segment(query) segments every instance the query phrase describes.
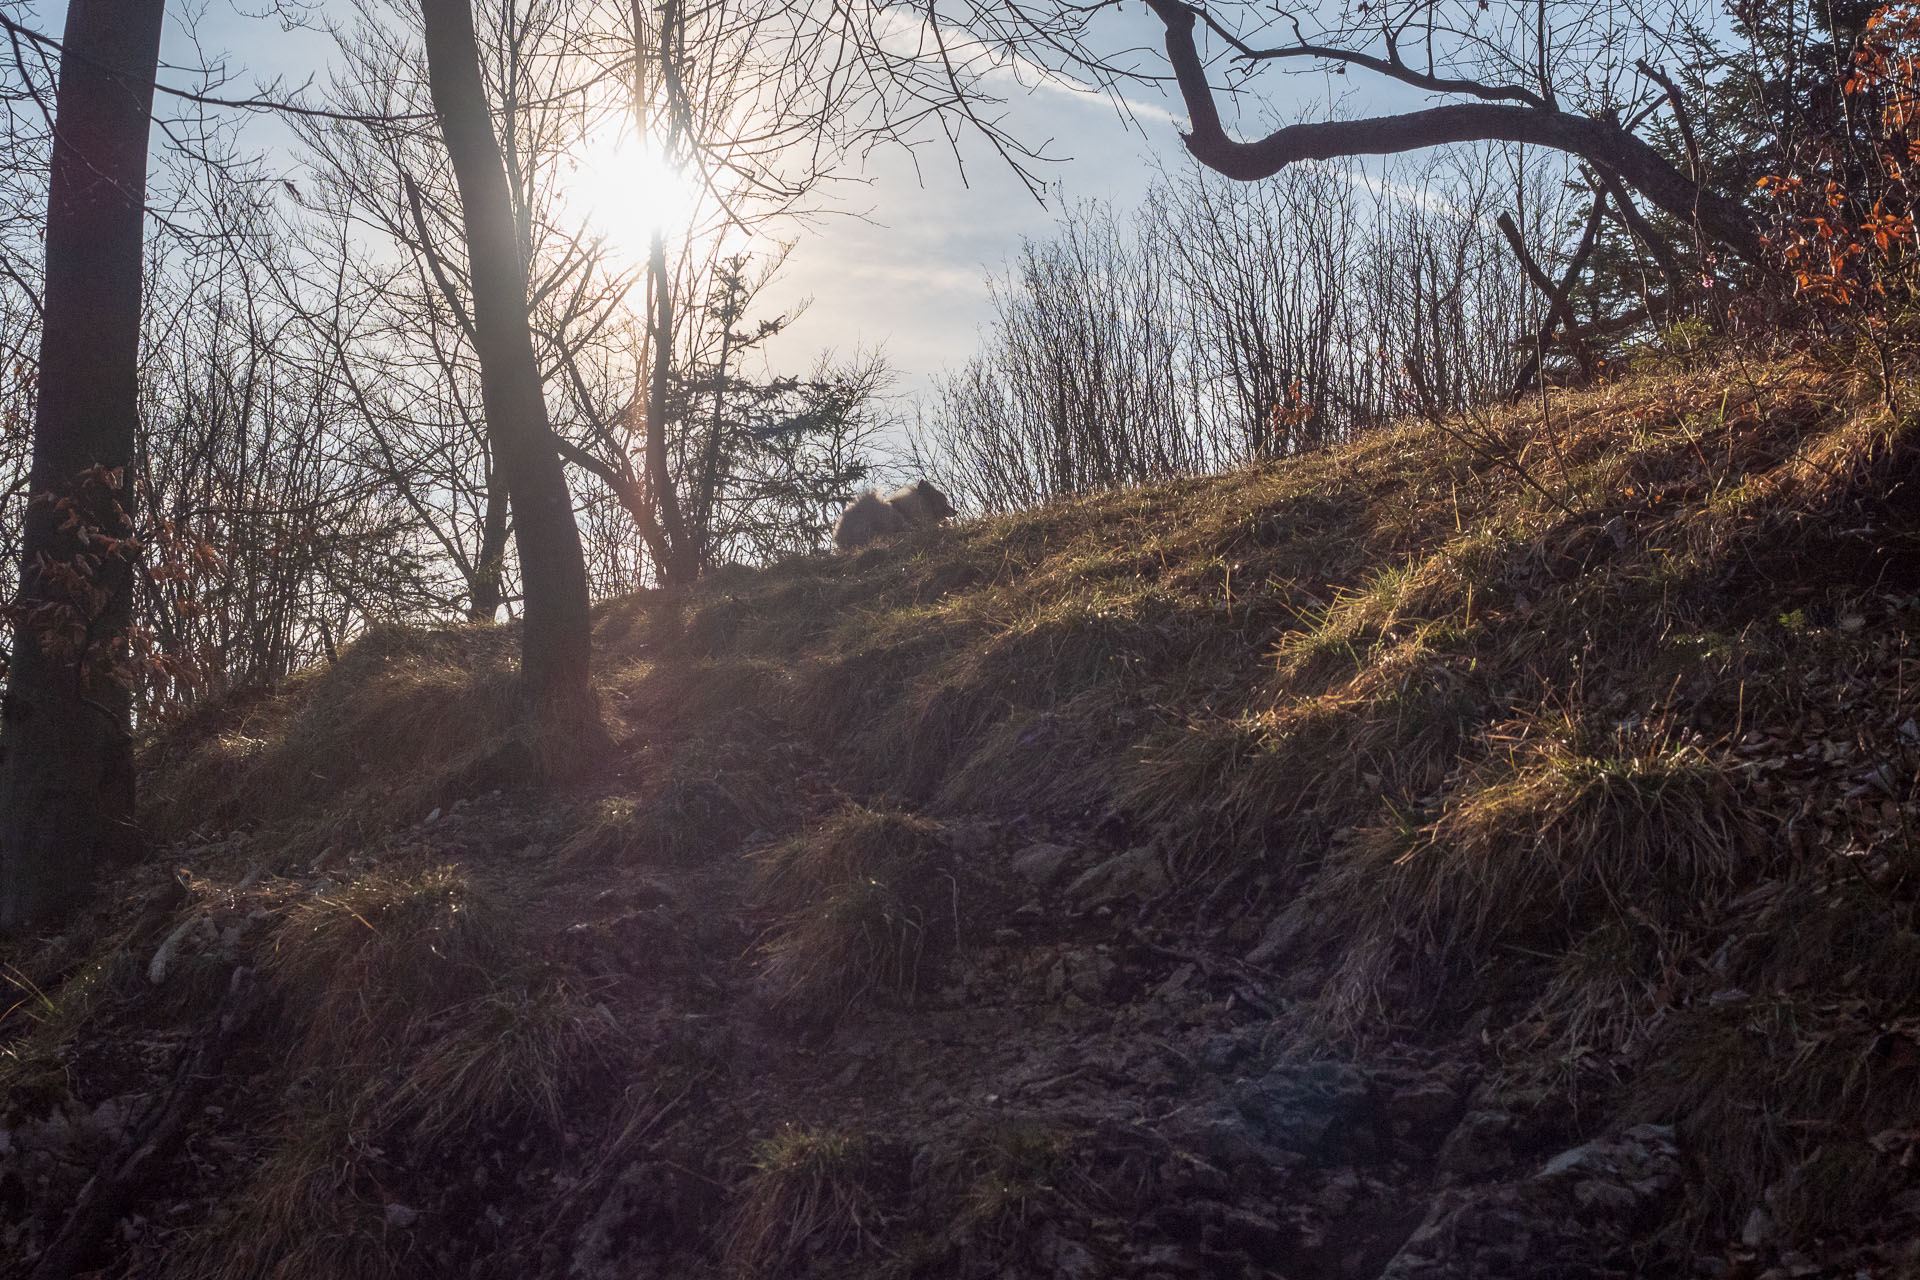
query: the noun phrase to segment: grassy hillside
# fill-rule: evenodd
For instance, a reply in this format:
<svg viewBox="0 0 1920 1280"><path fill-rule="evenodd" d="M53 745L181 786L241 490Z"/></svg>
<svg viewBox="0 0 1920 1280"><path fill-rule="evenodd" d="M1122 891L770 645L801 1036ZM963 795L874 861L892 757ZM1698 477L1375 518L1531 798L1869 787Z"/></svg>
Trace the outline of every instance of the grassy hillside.
<svg viewBox="0 0 1920 1280"><path fill-rule="evenodd" d="M13 993L0 1024L0 1273L213 1276L1573 1275L1920 1274L1907 1242L1920 1235L1920 947L1915 792L1920 706L1908 636L1920 607L1920 510L1914 430L1847 374L1810 360L1661 369L1484 420L1404 427L1327 453L917 534L844 558L815 558L609 603L598 615L598 676L617 750L597 774L558 794L527 791L528 749L509 730L510 633L383 630L283 689L207 706L149 748L146 817L165 854L115 877L98 913L0 952Z"/></svg>

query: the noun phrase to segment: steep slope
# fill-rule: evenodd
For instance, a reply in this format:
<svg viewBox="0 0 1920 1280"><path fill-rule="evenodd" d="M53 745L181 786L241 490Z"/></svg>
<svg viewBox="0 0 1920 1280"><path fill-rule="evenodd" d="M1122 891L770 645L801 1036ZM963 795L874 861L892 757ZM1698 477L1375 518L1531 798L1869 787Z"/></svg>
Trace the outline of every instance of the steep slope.
<svg viewBox="0 0 1920 1280"><path fill-rule="evenodd" d="M1639 376L1509 416L1389 430L1323 455L1050 507L611 603L599 614L599 681L619 748L600 773L559 795L528 792L526 750L507 729L510 637L495 629L380 632L282 690L207 706L147 753L148 818L167 854L113 882L99 913L0 954L19 997L0 1023L0 1271L108 1275L727 1275L1290 1276L1917 1274L1920 938L1913 793L1920 740L1907 635L1920 609L1913 433L1840 372L1808 362L1725 364Z"/></svg>

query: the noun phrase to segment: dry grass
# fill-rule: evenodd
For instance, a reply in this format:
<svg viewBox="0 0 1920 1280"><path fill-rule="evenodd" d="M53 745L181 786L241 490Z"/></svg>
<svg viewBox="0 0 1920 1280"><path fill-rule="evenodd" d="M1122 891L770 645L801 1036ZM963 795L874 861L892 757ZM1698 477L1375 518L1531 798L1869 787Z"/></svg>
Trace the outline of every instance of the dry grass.
<svg viewBox="0 0 1920 1280"><path fill-rule="evenodd" d="M297 1059L308 1069L350 1071L353 1080L364 1080L371 1069L406 1061L431 1032L432 1020L446 1010L486 996L499 974L521 959L504 908L458 868L438 867L421 873L381 870L294 905L275 934L265 972L269 983L293 1013L302 1036Z"/></svg>
<svg viewBox="0 0 1920 1280"><path fill-rule="evenodd" d="M1433 938L1443 952L1461 951L1477 959L1508 938L1565 941L1587 920L1643 915L1665 925L1704 911L1756 871L1756 836L1740 814L1733 765L1723 754L1655 733L1618 731L1598 743L1585 744L1571 725L1527 726L1523 740L1452 791L1437 816L1393 865L1401 869L1394 891L1407 915L1405 922Z"/></svg>
<svg viewBox="0 0 1920 1280"><path fill-rule="evenodd" d="M1662 985L1683 980L1677 971L1687 957L1689 938L1635 914L1605 918L1571 942L1552 964L1544 989L1520 1025L1524 1035L1547 1043L1565 1071L1607 1070L1645 1050L1660 1021Z"/></svg>
<svg viewBox="0 0 1920 1280"><path fill-rule="evenodd" d="M1384 999L1381 988L1418 962L1427 975L1421 991L1430 995L1445 985L1472 990L1483 967L1525 955L1564 956L1551 997L1564 1002L1576 991L1593 1006L1565 1011L1577 1025L1618 1015L1619 999L1645 995L1644 929L1660 934L1708 919L1735 889L1758 871L1758 836L1740 810L1731 763L1713 751L1659 734L1617 731L1600 739L1562 721L1520 726L1500 755L1460 775L1429 818L1402 819L1366 830L1332 858L1313 892L1323 912L1364 934L1322 1010L1335 1024L1352 1026Z"/></svg>
<svg viewBox="0 0 1920 1280"><path fill-rule="evenodd" d="M616 865L685 865L703 861L736 846L753 831L781 826L786 817L771 801L774 790L764 768L736 767L683 750L671 761L650 769L654 762L642 756L638 770L643 776L633 795L607 795L593 802L589 813L560 848L558 856L562 865L583 869Z"/></svg>
<svg viewBox="0 0 1920 1280"><path fill-rule="evenodd" d="M1232 720L1200 719L1162 735L1143 751L1122 798L1150 821L1170 825L1183 871L1190 877L1223 874L1248 861L1317 848L1315 835L1362 819L1388 804L1427 794L1445 776L1474 717L1476 703L1459 667L1411 637L1338 689L1245 712Z"/></svg>
<svg viewBox="0 0 1920 1280"><path fill-rule="evenodd" d="M312 830L312 818L324 809L333 823L329 834L378 830L398 820L415 820L461 796L528 783L540 766L537 750L520 735L515 676L505 635L492 629L429 631L378 627L347 649L337 663L296 676L273 700L248 693L208 706L147 753L144 822L161 839L228 830L241 826Z"/></svg>
<svg viewBox="0 0 1920 1280"><path fill-rule="evenodd" d="M382 1099L375 1118L386 1125L410 1125L414 1136L431 1148L452 1144L473 1132L490 1130L505 1122L526 1122L557 1136L567 1130L568 1106L581 1088L627 1056L627 1034L609 1010L556 976L540 984L502 986L468 1003L447 1008L432 1018L432 1042L403 1066Z"/></svg>
<svg viewBox="0 0 1920 1280"><path fill-rule="evenodd" d="M205 1280L303 1280L307 1277L332 1276L377 1280L418 1274L422 1262L409 1256L413 1237L390 1226L378 1174L380 1155L339 1116L316 1111L292 1116L289 1136L252 1172L245 1195L236 1197L232 1211L179 1251L179 1273Z"/></svg>
<svg viewBox="0 0 1920 1280"><path fill-rule="evenodd" d="M1728 992L1721 1001L1688 1011L1665 1036L1633 1104L1634 1113L1677 1123L1683 1141L1702 1171L1707 1195L1700 1214L1717 1230L1728 1231L1764 1196L1787 1240L1805 1243L1814 1232L1865 1220L1888 1191L1908 1178L1898 1166L1899 1150L1877 1151L1871 1144L1875 1136L1910 1124L1920 1100L1920 1029L1909 1016L1888 1025L1857 1006Z"/></svg>
<svg viewBox="0 0 1920 1280"><path fill-rule="evenodd" d="M1084 1191L1084 1175L1074 1166L1084 1139L1080 1133L1029 1118L1003 1121L973 1135L955 1174L958 1208L946 1233L946 1245L962 1254L1000 1252L1033 1222Z"/></svg>
<svg viewBox="0 0 1920 1280"><path fill-rule="evenodd" d="M68 1048L111 1019L118 1035L204 1010L194 967L257 962L273 995L266 1140L248 1154L231 1218L200 1231L192 1275L415 1275L425 1266L384 1217L409 1176L492 1134L521 1150L577 1149L597 1195L667 1113L724 1076L724 1034L678 1074L604 985L632 981L633 955L668 939L689 968L723 969L746 944L741 931L703 951L671 916L715 911L747 882L760 994L787 1019L822 1027L861 1002L911 998L992 900L941 847L938 820L997 815L1066 841L1110 828L1171 849L1180 887L1154 922L1224 954L1291 910L1286 981L1309 1001L1315 1048L1417 1031L1444 1038L1474 1009L1499 1054L1576 1090L1600 1076L1639 1092L1648 1117L1681 1121L1723 1229L1770 1189L1784 1230L1806 1234L1864 1213L1889 1184L1874 1138L1920 1104L1906 1011L1920 976L1909 831L1866 817L1851 759L1890 761L1884 736L1919 708L1885 635L1910 623L1913 430L1830 369L1701 361L1591 390L1484 417L1471 436L1411 425L1311 456L914 535L860 556L801 562L608 604L597 614L601 686L628 733L597 782L550 805L524 843L559 851L537 875L474 827L458 853L407 852L427 811L536 777L541 748L515 731L510 631L379 631L274 696L239 695L201 710L146 754L150 824L164 838L255 828L256 855L278 870L333 844L340 884L272 878L242 894L204 865L159 935L196 913L246 931L232 956L194 935L175 983L155 998L140 973L154 941L116 924L20 986L0 1027L0 1087L65 1097ZM725 1222L727 1267L739 1275L868 1274L890 1268L891 1151L851 1130L785 1129L756 1150ZM971 1136L948 1164L949 1246L1003 1262L1029 1221L1103 1200L1093 1138L1039 1125ZM645 1061L647 1103L610 1146L569 1133ZM572 934L565 911L660 880L645 911L614 906ZM696 1226L709 1257L720 1249L710 1212ZM1851 686L1875 662L1893 678Z"/></svg>
<svg viewBox="0 0 1920 1280"><path fill-rule="evenodd" d="M731 1213L724 1237L728 1242L724 1264L727 1274L742 1277L781 1277L814 1273L834 1275L855 1257L878 1251L879 1201L875 1185L876 1163L870 1142L858 1134L789 1126L756 1146L740 1200Z"/></svg>
<svg viewBox="0 0 1920 1280"><path fill-rule="evenodd" d="M270 1076L280 1101L276 1136L247 1174L230 1215L208 1224L182 1273L224 1280L322 1275L387 1276L418 1274L401 1160L434 1168L508 1134L524 1148L558 1148L575 1125L587 1092L605 1084L632 1055L628 1034L604 1005L530 954L513 906L483 889L456 867L382 869L314 895L268 886L252 895L276 917L262 947L276 1049Z"/></svg>
<svg viewBox="0 0 1920 1280"><path fill-rule="evenodd" d="M929 942L941 932L938 909L951 885L933 824L897 811L853 807L840 811L817 828L759 854L755 872L758 900L777 919L761 945L762 978L772 1006L801 1020L830 1022L848 1005L874 992L909 996L918 985Z"/></svg>
<svg viewBox="0 0 1920 1280"><path fill-rule="evenodd" d="M132 987L134 963L130 954L105 956L49 990L12 964L0 970L0 998L6 1001L0 1023L0 1119L33 1118L71 1095L71 1083L66 1051L111 993Z"/></svg>
<svg viewBox="0 0 1920 1280"><path fill-rule="evenodd" d="M418 872L377 872L292 907L273 936L267 970L292 1047L284 1067L299 1092L315 1096L375 1133L404 1129L429 1149L513 1123L558 1137L570 1102L584 1085L629 1053L625 1030L573 979L532 956L510 909L453 867Z"/></svg>

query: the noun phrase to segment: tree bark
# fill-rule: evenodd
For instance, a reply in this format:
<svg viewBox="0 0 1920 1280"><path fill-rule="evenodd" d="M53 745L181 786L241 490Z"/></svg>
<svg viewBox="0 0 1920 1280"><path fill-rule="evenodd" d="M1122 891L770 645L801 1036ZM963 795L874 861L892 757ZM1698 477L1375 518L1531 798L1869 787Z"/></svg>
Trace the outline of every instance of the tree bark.
<svg viewBox="0 0 1920 1280"><path fill-rule="evenodd" d="M470 584L470 618L475 621L494 622L505 597L503 579L504 554L508 535L508 501L506 487L498 475L488 474L481 541Z"/></svg>
<svg viewBox="0 0 1920 1280"><path fill-rule="evenodd" d="M84 898L103 863L136 851L130 678L126 669L133 569L127 481L137 433L137 366L141 324L143 227L149 120L165 0L70 0L58 83L45 244L44 315L31 471L10 685L0 709L0 931L31 925Z"/></svg>
<svg viewBox="0 0 1920 1280"><path fill-rule="evenodd" d="M1658 264L1665 279L1669 309L1683 297L1686 275L1672 247L1663 234L1641 215L1618 178L1605 168L1596 166L1595 173L1613 201L1613 214L1633 238L1645 247ZM1650 318L1657 313L1649 306L1648 313Z"/></svg>
<svg viewBox="0 0 1920 1280"><path fill-rule="evenodd" d="M508 490L523 587L522 690L541 719L560 734L597 729L596 705L588 679L591 637L589 595L582 546L547 409L528 322L526 274L503 165L480 76L477 45L469 0L421 0L431 99L439 118L460 194L471 284L474 339L481 372L482 398L494 463Z"/></svg>
<svg viewBox="0 0 1920 1280"><path fill-rule="evenodd" d="M1556 328L1565 327L1567 341L1581 367L1582 377L1590 383L1598 373L1595 359L1580 334L1578 323L1570 304L1572 290L1593 251L1606 210L1607 197L1604 188L1596 194L1583 234L1560 282L1556 285L1533 258L1510 214L1503 212L1495 220L1527 277L1548 303L1548 315L1538 332L1509 397L1515 404L1527 392L1539 370L1543 349L1554 340Z"/></svg>
<svg viewBox="0 0 1920 1280"><path fill-rule="evenodd" d="M1146 0L1165 27L1167 52L1193 127L1183 140L1197 160L1225 175L1245 182L1270 177L1292 162L1367 154L1391 154L1463 141L1506 141L1542 146L1573 154L1612 172L1661 208L1759 267L1767 264L1758 226L1741 205L1692 182L1649 144L1615 121L1560 111L1549 105L1516 105L1504 102L1463 103L1368 119L1300 123L1288 126L1255 141L1238 141L1225 134L1193 35L1198 13L1182 0Z"/></svg>
<svg viewBox="0 0 1920 1280"><path fill-rule="evenodd" d="M662 235L656 230L650 244L649 271L652 301L653 361L646 406L645 462L653 508L668 556L656 564L664 584L673 585L689 583L698 577L697 551L691 547L668 462L666 434L667 398L672 365L673 304Z"/></svg>

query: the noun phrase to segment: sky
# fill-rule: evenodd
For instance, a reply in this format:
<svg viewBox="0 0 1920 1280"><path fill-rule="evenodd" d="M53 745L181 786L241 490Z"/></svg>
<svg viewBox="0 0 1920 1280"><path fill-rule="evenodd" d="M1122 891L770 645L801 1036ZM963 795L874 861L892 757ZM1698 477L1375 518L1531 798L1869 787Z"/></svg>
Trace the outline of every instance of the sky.
<svg viewBox="0 0 1920 1280"><path fill-rule="evenodd" d="M964 174L937 139L910 156L902 147L880 147L847 172L834 210L784 234L800 237L785 274L766 297L779 310L811 298L806 312L770 350L782 372L804 372L819 352L882 349L899 375L897 387L906 396L924 390L943 369L960 366L975 349L991 312L987 277L1017 253L1023 239L1049 236L1061 209L1086 200L1108 200L1127 208L1144 192L1158 162L1176 166L1183 156L1170 102L1151 87L1133 92L1135 120L1129 124L1104 97L1071 93L1059 85L1027 93L1008 83L1007 120L1015 134L1059 160L1038 169L1048 188L1044 204L977 138L963 144ZM332 39L314 30L289 29L273 12L273 0L169 0L162 83L193 84L193 69L224 63L232 81L220 92L239 97L278 78L284 92L324 78ZM247 139L286 165L288 177L299 178L297 160L274 146L287 135L271 118L249 117ZM22 18L57 38L64 18L64 0L40 0ZM1142 6L1119 28L1118 43L1154 41L1157 26ZM313 14L344 7L339 0L307 0Z"/></svg>
<svg viewBox="0 0 1920 1280"><path fill-rule="evenodd" d="M1058 161L1037 168L1047 186L1044 203L977 137L963 142L964 174L937 138L910 155L898 146L881 146L843 174L838 204L803 228L774 228L773 235L800 239L782 278L763 297L774 314L810 298L806 313L768 348L776 373L804 373L821 351L883 351L898 375L897 390L907 397L927 390L943 370L958 369L977 349L992 312L988 280L1017 254L1023 240L1049 237L1063 211L1088 200L1108 201L1125 211L1138 201L1161 168L1172 172L1191 164L1180 142L1181 104L1155 84L1128 84L1128 116L1099 94L1076 93L1060 80L1023 90L1008 79L995 85L1007 94L1003 119L1010 132ZM239 97L267 84L283 97L310 81L323 84L334 43L323 31L287 27L277 6L304 5L311 22L330 13L351 17L350 0L169 0L162 82L191 86L200 67L224 65L229 78L221 93ZM1230 131L1255 136L1310 101L1325 111L1330 81L1317 75L1269 75L1246 97L1221 103ZM1100 50L1135 51L1138 66L1163 72L1160 26L1143 4L1130 3L1101 17ZM1364 96L1364 110L1403 109L1420 101L1418 93L1371 76L1338 81L1346 92ZM299 180L299 159L275 144L289 138L285 125L269 114L247 115L246 138ZM64 18L65 0L28 0L22 18L57 36Z"/></svg>
<svg viewBox="0 0 1920 1280"><path fill-rule="evenodd" d="M821 351L882 350L898 376L895 389L906 399L927 390L943 370L958 368L977 348L992 313L987 279L1017 254L1023 240L1047 238L1063 210L1092 199L1131 208L1162 167L1188 165L1179 137L1180 103L1151 84L1129 86L1130 121L1099 95L1072 92L1062 81L1027 91L1006 81L1005 120L1014 134L1058 160L1036 168L1047 188L1044 203L977 137L963 143L964 174L937 138L910 155L899 146L881 146L844 174L838 204L803 228L787 228L781 238L800 237L783 277L763 296L774 312L811 300L803 316L768 348L775 372L804 373ZM238 97L277 81L282 96L310 81L324 83L333 39L316 29L289 29L271 0L169 0L161 82L192 86L199 68L224 65L230 79L220 93ZM1130 5L1106 20L1102 49L1148 49L1143 64L1159 69L1160 27L1143 5ZM298 160L281 146L290 135L274 117L261 114L246 117L246 138L299 179ZM64 20L65 0L29 2L21 18L57 38ZM304 4L310 19L350 11L346 0L279 0L281 5ZM1316 87L1299 77L1273 77L1270 89L1298 100ZM1283 109L1270 98L1252 108L1269 120Z"/></svg>
<svg viewBox="0 0 1920 1280"><path fill-rule="evenodd" d="M1147 122L1151 137L1127 128L1108 104L1096 100L1061 103L1057 94L1019 105L1027 114L1047 118L1063 160L1040 171L1050 185L1043 205L1002 161L986 153L970 157L963 176L948 154L928 147L918 167L898 149L873 156L870 184L848 204L872 209L868 217L831 216L802 236L783 286L787 297L810 296L814 302L790 337L794 345L870 348L881 343L906 384L919 385L943 368L960 365L978 344L978 331L992 315L987 279L1017 253L1024 238L1047 238L1062 210L1081 201L1100 200L1130 208L1152 179L1155 157L1177 163L1181 147L1171 124Z"/></svg>

